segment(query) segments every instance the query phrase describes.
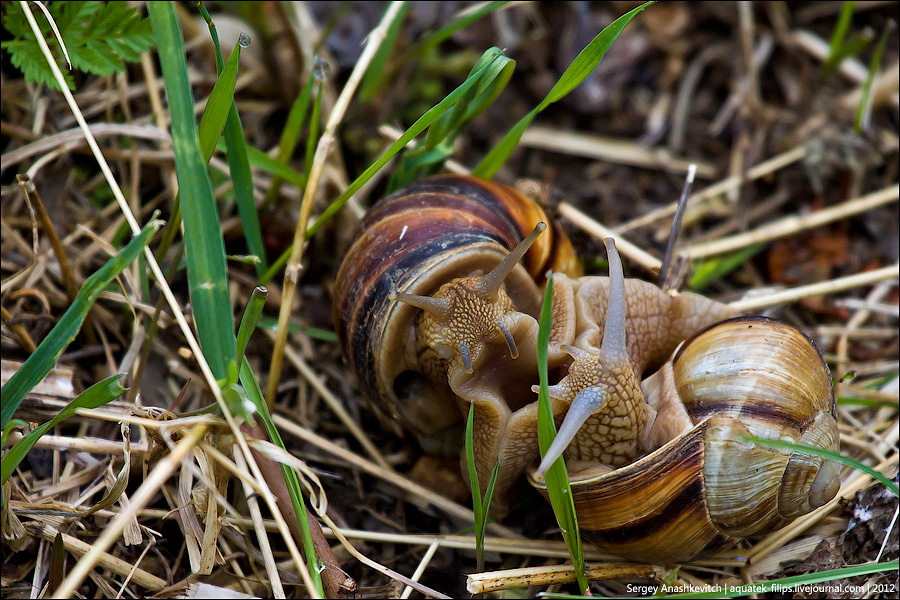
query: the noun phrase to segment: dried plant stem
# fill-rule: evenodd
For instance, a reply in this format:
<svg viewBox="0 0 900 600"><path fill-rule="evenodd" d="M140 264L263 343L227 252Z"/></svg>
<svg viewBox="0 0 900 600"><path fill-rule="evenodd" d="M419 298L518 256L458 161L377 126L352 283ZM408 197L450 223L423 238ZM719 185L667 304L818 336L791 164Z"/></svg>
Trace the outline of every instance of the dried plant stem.
<svg viewBox="0 0 900 600"><path fill-rule="evenodd" d="M26 328L20 323L15 322L11 313L4 307L0 307L0 311L2 311L2 319L3 323L7 324L10 329L17 338L22 346L27 352L32 353L36 350L36 346Z"/></svg>
<svg viewBox="0 0 900 600"><path fill-rule="evenodd" d="M900 196L900 184L896 184L861 197L844 202L836 206L805 215L791 215L745 233L686 247L683 251L691 260L729 252L755 244L786 236L846 218L898 200Z"/></svg>
<svg viewBox="0 0 900 600"><path fill-rule="evenodd" d="M272 594L276 598L285 598L285 592L279 575L277 566L263 523L262 515L259 507L258 498L249 484L242 480L242 484L247 501L248 507L256 534ZM247 466L242 454L236 447L232 453L237 468L243 471L247 471Z"/></svg>
<svg viewBox="0 0 900 600"><path fill-rule="evenodd" d="M537 148L557 152L562 154L586 157L614 163L630 165L652 169L661 169L672 172L687 172L691 164L698 164L698 176L705 178L710 178L716 175L716 168L711 164L694 161L673 156L667 149L661 148L649 149L640 144L624 140L572 132L549 127L535 125L528 128L521 137L520 146Z"/></svg>
<svg viewBox="0 0 900 600"><path fill-rule="evenodd" d="M158 462L131 499L128 509L119 512L90 547L88 551L75 565L55 593L56 597L65 598L71 597L93 568L98 564L108 548L112 546L121 534L125 527L136 515L158 492L160 488L174 471L180 466L182 461L207 431L207 425L200 425L189 430L185 436L173 449L171 453Z"/></svg>
<svg viewBox="0 0 900 600"><path fill-rule="evenodd" d="M335 133L363 76L376 52L383 42L392 23L397 17L402 6L402 2L392 2L378 26L368 36L368 44L356 64L330 115L324 131L318 142L295 230L291 254L285 269L282 303L279 312L277 335L271 361L266 393L266 399L270 407L273 406L283 366L284 351L289 331L288 323L293 309L294 296L301 269L301 262L309 219L325 161L335 141Z"/></svg>
<svg viewBox="0 0 900 600"><path fill-rule="evenodd" d="M787 166L804 158L807 152L805 146L799 146L748 169L743 176L735 175L707 187L693 194L687 201L688 209L702 202L720 195L743 184L758 179ZM620 225L614 230L620 235L637 228L644 227L657 221L671 217L677 209L678 202L674 202L645 214Z"/></svg>
<svg viewBox="0 0 900 600"><path fill-rule="evenodd" d="M523 588L575 582L573 565L564 565L540 566L472 574L467 577L466 587L469 593L478 594L516 588ZM624 563L595 566L589 569L587 575L590 580L601 580L626 577L631 578L636 577L656 580L660 582L665 579L667 571L661 567L647 564L632 564Z"/></svg>
<svg viewBox="0 0 900 600"><path fill-rule="evenodd" d="M100 552L97 557L96 564L122 577L131 576L132 581L144 588L150 590L158 590L166 586L166 581L157 577L142 569L136 568L130 563L115 557L105 552ZM76 556L84 556L95 546L69 535L60 532L52 526L46 524L41 526L34 522L28 526L34 535L38 535L49 542L53 542L57 535L61 534L66 551ZM53 594L58 597L60 592L58 590Z"/></svg>
<svg viewBox="0 0 900 600"><path fill-rule="evenodd" d="M156 259L149 246L145 246L144 255L162 293L166 299L211 392L215 398L257 481L263 481L263 477L224 399L215 377ZM49 66L104 175L112 191L117 203L133 234L137 235L141 229L90 129L41 33L40 29L27 2L19 1L23 12ZM92 555L88 553L78 564L63 583L66 594L57 589L57 595L68 597L87 575L92 567L85 562ZM138 491L140 493L147 489L147 482L158 480L155 488L146 491L147 497L132 498L133 511L137 511L150 500L150 493L156 493L171 471L165 472L165 478L157 478L158 466ZM292 539L288 537L285 541L292 557L302 572L304 563ZM263 486L262 494L271 511L277 512L275 500L270 491ZM109 545L113 540L107 536L116 530L111 527L106 529L101 537ZM305 581L310 595L318 594L308 577ZM197 430L205 431L205 427L201 426L191 432L187 439ZM98 542L92 549L101 547ZM182 447L180 442L176 449Z"/></svg>
<svg viewBox="0 0 900 600"><path fill-rule="evenodd" d="M439 546L438 542L434 541L428 548L412 576L410 580L418 582L434 555ZM406 586L403 591L400 597L401 599L405 599L409 598L413 590L412 586Z"/></svg>
<svg viewBox="0 0 900 600"><path fill-rule="evenodd" d="M893 265L872 271L864 272L832 280L789 289L758 297L754 297L729 303L736 310L746 312L812 297L833 293L900 277L900 262Z"/></svg>
<svg viewBox="0 0 900 600"><path fill-rule="evenodd" d="M652 273L658 273L662 265L661 261L623 237L622 234L608 228L568 203L562 202L558 208L560 215L568 219L575 225L600 240L609 237L613 237L620 254L636 262Z"/></svg>
<svg viewBox="0 0 900 600"><path fill-rule="evenodd" d="M26 198L32 205L41 222L42 228L47 236L59 264L60 270L68 297L70 302L74 300L78 292L78 286L75 282L71 267L63 246L41 198L33 182L26 174L18 174L17 179L19 186Z"/></svg>
<svg viewBox="0 0 900 600"><path fill-rule="evenodd" d="M473 511L402 476L391 470L384 469L350 451L345 449L317 434L275 413L272 418L277 427L286 433L296 436L366 471L371 474L422 498L441 509L454 516L469 522L474 522ZM492 523L487 526L496 533L513 538L521 537L512 531L496 523Z"/></svg>

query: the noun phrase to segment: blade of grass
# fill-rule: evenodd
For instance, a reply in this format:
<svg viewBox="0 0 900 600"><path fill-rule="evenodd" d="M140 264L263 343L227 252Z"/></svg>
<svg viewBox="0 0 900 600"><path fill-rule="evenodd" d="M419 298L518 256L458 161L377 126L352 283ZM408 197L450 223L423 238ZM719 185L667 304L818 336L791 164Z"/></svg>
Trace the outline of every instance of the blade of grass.
<svg viewBox="0 0 900 600"><path fill-rule="evenodd" d="M762 250L767 244L760 243L752 245L730 254L709 259L696 266L688 284L689 291L701 292L714 282L720 279L745 263Z"/></svg>
<svg viewBox="0 0 900 600"><path fill-rule="evenodd" d="M235 360L235 335L227 277L226 259L216 204L206 163L202 155L196 123L193 114L193 98L187 75L186 57L181 30L172 2L154 2L147 5L157 47L171 114L171 131L181 202L187 260L187 274L193 311L199 342L214 375L219 379L226 377L229 363Z"/></svg>
<svg viewBox="0 0 900 600"><path fill-rule="evenodd" d="M408 11L408 4L404 4L401 8L396 19L390 24L384 42L375 54L365 75L360 85L359 94L360 100L364 102L371 100L375 92L381 86L386 71L385 66L395 46L397 38Z"/></svg>
<svg viewBox="0 0 900 600"><path fill-rule="evenodd" d="M834 71L843 59L847 57L845 40L851 24L853 15L855 2L850 0L845 0L842 4L840 13L834 27L830 41L829 48L829 53L827 58L820 67L819 76L820 80L825 78Z"/></svg>
<svg viewBox="0 0 900 600"><path fill-rule="evenodd" d="M563 456L560 456L546 472L546 484L548 495L563 536L572 558L579 589L586 593L588 589L588 581L585 575L584 557L571 488ZM556 436L556 430L548 390L548 370L547 355L552 322L551 306L553 285L552 272L548 272L546 289L540 314L537 355L539 379L538 435L541 458L546 453Z"/></svg>
<svg viewBox="0 0 900 600"><path fill-rule="evenodd" d="M638 6L617 19L598 34L576 57L547 95L537 107L523 117L482 160L473 171L474 175L489 179L502 166L515 148L525 130L537 114L549 105L561 99L583 82L600 62L608 49L632 19L650 5L652 1Z"/></svg>
<svg viewBox="0 0 900 600"><path fill-rule="evenodd" d="M484 571L484 543L486 527L489 514L490 505L500 466L499 461L494 467L491 478L483 500L481 494L481 490L477 470L475 465L473 432L474 412L474 402L469 407L465 437L465 445L466 459L470 482L470 486L473 502L473 507L476 541L476 568L479 573Z"/></svg>
<svg viewBox="0 0 900 600"><path fill-rule="evenodd" d="M222 110L223 114L227 114L224 127L225 146L233 150L227 154L236 202L244 233L250 252L259 259L254 265L259 277L266 271L266 259L258 215L253 194L252 179L244 134L234 99L233 84L227 98L227 108L223 103ZM217 71L220 77L229 70L228 64L235 60L234 69L236 79L237 65L241 48L249 46L250 38L245 34L241 34L228 62L223 64L221 50L214 23L202 3L198 2L198 7L209 28L214 44L216 56ZM201 146L204 141L201 134Z"/></svg>
<svg viewBox="0 0 900 600"><path fill-rule="evenodd" d="M307 230L306 236L307 240L318 231L368 180L413 139L435 122L466 93L466 91L478 81L483 72L492 67L492 60L488 60L480 70L469 77L458 87L440 102L425 113L393 144L352 183L316 220ZM493 60L505 59L500 49L492 48Z"/></svg>
<svg viewBox="0 0 900 600"><path fill-rule="evenodd" d="M516 62L508 58L500 58L488 49L470 71L469 76L481 71L476 84L469 89L458 102L441 116L428 130L424 141L417 144L415 148L405 151L394 172L387 191L391 192L415 180L438 172L443 169L444 162L451 156L455 140L465 127L492 103L503 90L512 74ZM480 71L486 65L486 70Z"/></svg>
<svg viewBox="0 0 900 600"><path fill-rule="evenodd" d="M306 143L304 162L304 180L308 181L312 167L313 159L319 136L318 132L320 121L322 97L322 84L320 80L316 90ZM314 69L313 74L316 74Z"/></svg>
<svg viewBox="0 0 900 600"><path fill-rule="evenodd" d="M127 389L120 385L120 380L126 374L120 373L102 380L85 390L64 407L54 418L38 427L26 435L8 450L0 462L0 483L5 484L8 479L38 440L49 430L62 421L74 415L79 408L98 408L121 396Z"/></svg>
<svg viewBox="0 0 900 600"><path fill-rule="evenodd" d="M852 458L846 456L840 453L820 448L778 440L763 438L752 436L743 436L741 439L761 445L797 451L800 451L836 461L863 472L875 479L884 485L896 496L900 496L900 487L893 481L877 471L866 465Z"/></svg>
<svg viewBox="0 0 900 600"><path fill-rule="evenodd" d="M378 89L412 58L426 54L443 41L475 21L497 10L509 1L499 1L497 2L489 2L467 8L457 13L447 24L407 49L391 68L377 73L377 80L371 84L374 91Z"/></svg>
<svg viewBox="0 0 900 600"><path fill-rule="evenodd" d="M293 469L282 463L281 467L302 536L301 543L304 551L307 568L320 596L324 597L323 585L318 564L318 560L313 543L299 481ZM240 381L246 391L248 400L255 406L256 412L263 424L272 443L287 451L279 432L271 418L266 401L256 378L245 357L241 362L240 375Z"/></svg>
<svg viewBox="0 0 900 600"><path fill-rule="evenodd" d="M2 421L0 428L5 429L13 414L29 391L47 375L68 345L77 335L87 314L99 295L122 270L134 261L151 239L163 222L156 219L155 214L153 219L145 225L140 234L132 239L118 254L108 260L106 264L85 280L75 299L56 324L25 362L0 390L2 397Z"/></svg>
<svg viewBox="0 0 900 600"><path fill-rule="evenodd" d="M278 177L295 186L303 189L306 180L303 174L263 152L251 146L247 146L247 154L250 165ZM216 149L227 154L227 147L222 139L217 144Z"/></svg>
<svg viewBox="0 0 900 600"><path fill-rule="evenodd" d="M286 164L292 155L300 138L300 132L305 122L310 102L314 78L311 73L294 102L288 116L280 139L278 151L275 159L278 163ZM275 176L266 195L265 203L270 204L274 202L284 180L281 176Z"/></svg>
<svg viewBox="0 0 900 600"><path fill-rule="evenodd" d="M222 68L204 109L198 132L201 152L203 157L211 157L217 141L221 135L233 98L238 70L238 64L241 48L240 44L236 44L234 49L229 58Z"/></svg>
<svg viewBox="0 0 900 600"><path fill-rule="evenodd" d="M863 89L859 105L854 120L854 129L859 134L868 124L869 117L871 110L871 95L873 82L879 68L889 35L895 27L895 21L889 21L884 27L877 45L870 61L867 77Z"/></svg>

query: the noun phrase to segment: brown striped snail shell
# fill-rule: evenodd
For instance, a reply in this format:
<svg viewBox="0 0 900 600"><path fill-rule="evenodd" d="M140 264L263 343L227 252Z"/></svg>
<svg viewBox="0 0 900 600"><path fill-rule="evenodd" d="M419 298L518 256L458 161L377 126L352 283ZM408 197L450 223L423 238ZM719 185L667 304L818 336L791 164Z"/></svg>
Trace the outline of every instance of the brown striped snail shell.
<svg viewBox="0 0 900 600"><path fill-rule="evenodd" d="M334 318L343 352L364 392L385 419L417 434L425 443L457 430L460 419L459 401L447 383L446 366L417 340L416 326L423 312L408 303L393 301L388 297L394 291L421 296L431 296L443 285L458 278L484 274L495 268L539 223L548 222L542 207L507 186L470 177L438 176L416 182L379 201L359 223L335 282ZM533 317L538 313L541 297L540 281L546 269L578 275L580 270L569 241L561 231L553 228L536 242L525 257L525 266L515 264L505 278L504 289L518 310ZM528 357L515 367L520 371L528 368ZM527 394L530 378L522 387Z"/></svg>
<svg viewBox="0 0 900 600"><path fill-rule="evenodd" d="M706 555L737 539L763 534L831 500L840 488L837 464L801 450L788 451L760 445L746 439L751 436L803 444L830 450L838 450L835 397L829 371L816 345L799 330L782 322L760 317L739 317L712 324L687 339L671 360L636 387L626 377L635 356L625 357L627 330L624 320L633 318L614 245L608 243L612 283L602 343L598 353L582 338L581 348L568 348L575 358L566 377L551 389L551 397L570 404L557 439L530 482L546 493L541 474L560 453L565 453L579 526L590 540L605 550L633 560L661 563L683 562ZM634 462L617 461L616 449L630 451ZM606 448L595 462L588 460L597 447ZM590 443L595 438L607 438L606 446ZM595 331L580 337L597 339Z"/></svg>

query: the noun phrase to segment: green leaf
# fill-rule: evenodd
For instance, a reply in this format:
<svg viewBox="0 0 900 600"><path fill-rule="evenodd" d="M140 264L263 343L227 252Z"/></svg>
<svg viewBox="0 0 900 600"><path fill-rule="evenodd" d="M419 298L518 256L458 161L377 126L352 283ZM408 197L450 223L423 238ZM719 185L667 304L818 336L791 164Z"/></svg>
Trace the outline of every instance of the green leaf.
<svg viewBox="0 0 900 600"><path fill-rule="evenodd" d="M518 122L496 147L491 150L473 171L474 175L489 179L503 165L518 143L522 135L535 116L550 104L560 100L584 81L599 63L608 49L634 17L654 2L650 1L638 6L617 19L598 34L576 57L541 103Z"/></svg>
<svg viewBox="0 0 900 600"><path fill-rule="evenodd" d="M565 542L572 558L579 589L585 592L588 588L588 582L584 574L584 557L571 488L563 456L561 455L547 471L545 478L547 492ZM552 328L552 315L551 311L553 286L552 272L548 272L545 292L540 314L537 348L537 356L539 380L538 431L539 446L541 457L546 453L556 436L556 429L548 389L548 364L547 355L550 335Z"/></svg>
<svg viewBox="0 0 900 600"><path fill-rule="evenodd" d="M134 62L140 60L140 53L148 51L153 45L150 23L124 2L54 2L49 5L49 11L66 46L73 68L88 73L107 75L124 70L124 62ZM15 38L8 46L11 62L22 71L27 80L59 89L29 26L17 3L8 3L4 19L4 26ZM72 75L64 63L57 39L43 13L37 13L35 17L42 36L47 42L59 64L68 88L75 89Z"/></svg>
<svg viewBox="0 0 900 600"><path fill-rule="evenodd" d="M241 48L240 44L236 44L233 51L218 77L204 109L199 128L199 138L201 151L204 159L208 162L212 155L229 113L233 100Z"/></svg>
<svg viewBox="0 0 900 600"><path fill-rule="evenodd" d="M734 270L744 264L759 252L767 246L763 243L758 243L726 255L712 258L695 267L694 272L689 281L688 288L694 292L702 292L705 288Z"/></svg>
<svg viewBox="0 0 900 600"><path fill-rule="evenodd" d="M75 414L77 409L84 408L92 409L102 406L119 397L127 388L120 386L120 380L126 374L120 373L104 379L90 387L75 398L52 419L29 433L20 440L3 456L0 467L0 482L5 484L7 480L38 440L49 430L63 420Z"/></svg>
<svg viewBox="0 0 900 600"><path fill-rule="evenodd" d="M869 475L884 485L896 496L900 496L900 487L889 478L868 466L856 460L837 452L821 448L777 440L752 436L743 436L741 439L761 445L807 453L833 460L852 467Z"/></svg>
<svg viewBox="0 0 900 600"><path fill-rule="evenodd" d="M492 61L507 59L499 49L492 48L493 54L491 60L481 69L466 79L463 83L436 105L427 111L386 151L356 179L351 184L316 220L307 230L306 236L307 240L332 217L368 180L413 139L435 122L467 92L479 79L482 73L491 68ZM270 272L276 267L272 265Z"/></svg>
<svg viewBox="0 0 900 600"><path fill-rule="evenodd" d="M0 428L5 429L15 411L26 394L47 375L67 346L77 335L85 318L94 302L113 279L140 254L162 223L154 217L118 254L108 260L104 266L87 278L70 306L33 353L0 390L2 397L2 422Z"/></svg>
<svg viewBox="0 0 900 600"><path fill-rule="evenodd" d="M200 146L198 131L193 111L194 101L187 74L186 56L179 22L172 2L151 2L147 6L157 45L166 50L158 53L171 113L171 132L181 204L187 262L187 275L194 318L201 347L215 377L220 380L226 377L229 363L235 361L236 346L232 309L227 277L226 257L217 208L208 171Z"/></svg>
<svg viewBox="0 0 900 600"><path fill-rule="evenodd" d="M868 116L871 109L871 92L874 79L880 65L889 35L895 28L895 21L889 21L885 25L875 50L871 58L866 79L858 108L857 109L854 121L855 132L860 133L868 120Z"/></svg>

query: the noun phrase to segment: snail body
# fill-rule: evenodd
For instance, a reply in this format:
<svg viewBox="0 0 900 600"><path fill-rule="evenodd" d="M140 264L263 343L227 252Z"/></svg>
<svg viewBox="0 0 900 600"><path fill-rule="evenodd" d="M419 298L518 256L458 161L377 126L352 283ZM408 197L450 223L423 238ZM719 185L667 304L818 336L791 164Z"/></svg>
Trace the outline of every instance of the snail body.
<svg viewBox="0 0 900 600"><path fill-rule="evenodd" d="M541 490L543 472L561 453L566 456L580 528L600 546L628 558L654 562L687 560L712 551L733 540L771 529L829 500L836 492L837 471L834 464L804 453L790 453L754 446L741 438L746 434L837 448L834 396L827 368L813 344L797 329L771 320L725 320L737 316L730 307L698 295L666 293L650 283L624 278L614 245L609 239L610 277L580 276L570 243L556 227L542 233L546 216L538 205L508 187L470 177L440 176L415 183L378 202L362 221L338 275L335 293L335 321L344 352L362 387L386 420L413 431L423 440L456 429L471 403L475 409L475 465L483 488L498 461L497 497L537 461L537 317L546 269L554 269L553 324L548 351L551 405L560 433L530 481Z"/></svg>

